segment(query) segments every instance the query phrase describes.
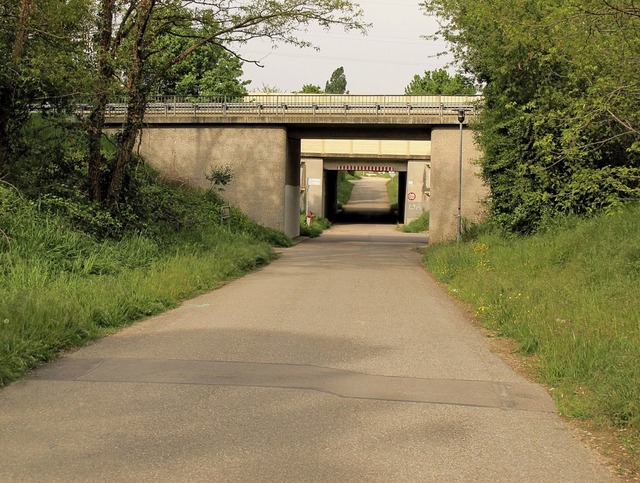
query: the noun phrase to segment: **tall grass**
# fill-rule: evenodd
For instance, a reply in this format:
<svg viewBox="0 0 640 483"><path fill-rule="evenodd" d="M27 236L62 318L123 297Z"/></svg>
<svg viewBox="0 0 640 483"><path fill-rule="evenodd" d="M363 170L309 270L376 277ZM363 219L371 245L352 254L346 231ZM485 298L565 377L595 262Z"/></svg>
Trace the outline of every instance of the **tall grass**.
<svg viewBox="0 0 640 483"><path fill-rule="evenodd" d="M425 264L437 278L449 285L451 292L473 305L477 316L485 325L519 342L521 352L537 357L537 375L550 389L562 412L572 417L586 420L600 427L609 427L621 434L635 457L636 470L640 467L640 206L631 206L621 213L589 219L572 219L535 236L523 238L506 237L494 230L481 230L477 238L461 245L443 245L431 247L425 255Z"/></svg>
<svg viewBox="0 0 640 483"><path fill-rule="evenodd" d="M430 215L428 211L422 213L419 217L413 220L409 223L401 227L401 231L408 233L420 233L427 232L429 228L429 223Z"/></svg>
<svg viewBox="0 0 640 483"><path fill-rule="evenodd" d="M41 212L34 203L22 199L15 190L0 185L0 386L18 378L31 368L56 357L61 350L77 346L140 318L155 314L177 305L180 301L215 287L273 259L275 255L269 244L259 239L274 240L287 244L286 237L258 226L240 213L233 211L232 234L224 227L214 223L195 224L160 238L133 234L119 240L96 241L92 236L74 229L67 218Z"/></svg>
<svg viewBox="0 0 640 483"><path fill-rule="evenodd" d="M386 188L389 200L390 206L397 209L398 203L398 192L399 186L398 175L391 177L386 184Z"/></svg>
<svg viewBox="0 0 640 483"><path fill-rule="evenodd" d="M344 171L339 171L338 174L337 201L340 208L347 204L350 199L354 186L354 184L350 181L358 178L349 174L348 172Z"/></svg>

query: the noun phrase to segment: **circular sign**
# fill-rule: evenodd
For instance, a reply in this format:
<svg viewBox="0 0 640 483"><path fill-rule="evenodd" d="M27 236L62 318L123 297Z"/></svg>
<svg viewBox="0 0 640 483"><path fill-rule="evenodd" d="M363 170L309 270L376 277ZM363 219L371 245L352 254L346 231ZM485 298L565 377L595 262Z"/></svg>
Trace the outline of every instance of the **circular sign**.
<svg viewBox="0 0 640 483"><path fill-rule="evenodd" d="M412 201L416 200L416 194L413 192L409 192L407 195L407 199L410 201Z"/></svg>

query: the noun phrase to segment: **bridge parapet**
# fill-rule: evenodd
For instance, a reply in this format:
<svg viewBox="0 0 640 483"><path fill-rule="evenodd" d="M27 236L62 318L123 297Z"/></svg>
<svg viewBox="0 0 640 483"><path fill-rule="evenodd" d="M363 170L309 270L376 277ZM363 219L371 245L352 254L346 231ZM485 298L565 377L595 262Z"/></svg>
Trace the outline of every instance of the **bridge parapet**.
<svg viewBox="0 0 640 483"><path fill-rule="evenodd" d="M475 116L481 100L480 96L378 96L279 94L277 95L249 95L239 98L228 99L204 98L153 98L148 103L145 117L147 121L162 123L275 123L298 124L366 123L407 124L423 123L432 124L457 124L457 112L461 109L466 111L468 116ZM107 106L107 121L118 122L126 115L126 103L116 102Z"/></svg>

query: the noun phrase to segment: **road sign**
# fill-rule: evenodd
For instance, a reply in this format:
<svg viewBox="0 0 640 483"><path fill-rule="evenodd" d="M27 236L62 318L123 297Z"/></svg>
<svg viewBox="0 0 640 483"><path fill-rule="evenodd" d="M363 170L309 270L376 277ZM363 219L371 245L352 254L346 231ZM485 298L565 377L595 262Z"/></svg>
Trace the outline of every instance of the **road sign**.
<svg viewBox="0 0 640 483"><path fill-rule="evenodd" d="M415 201L416 199L416 194L413 192L409 192L407 195L407 199L410 201Z"/></svg>

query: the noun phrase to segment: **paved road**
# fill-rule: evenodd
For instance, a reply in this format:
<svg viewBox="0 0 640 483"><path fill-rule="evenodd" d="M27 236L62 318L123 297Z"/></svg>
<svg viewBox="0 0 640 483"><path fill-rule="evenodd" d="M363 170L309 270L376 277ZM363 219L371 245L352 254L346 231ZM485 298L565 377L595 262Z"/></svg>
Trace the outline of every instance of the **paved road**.
<svg viewBox="0 0 640 483"><path fill-rule="evenodd" d="M556 414L551 400L540 386L525 381L489 351L487 343L461 310L423 270L414 248L425 240L419 235L401 235L392 226L336 226L320 239L309 240L284 251L281 258L268 267L158 317L151 318L42 368L25 380L0 390L0 481L309 481L416 482L465 481L594 482L615 481Z"/></svg>

